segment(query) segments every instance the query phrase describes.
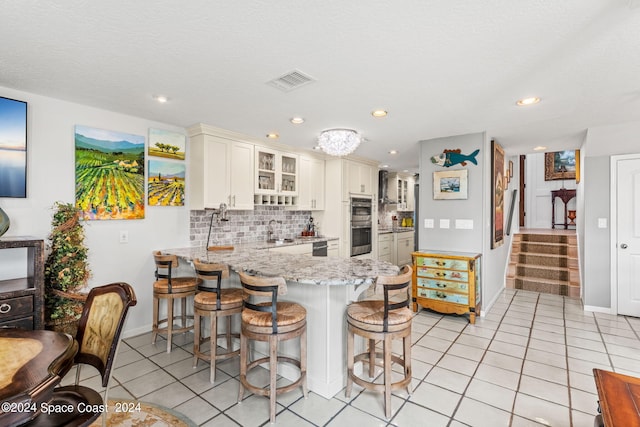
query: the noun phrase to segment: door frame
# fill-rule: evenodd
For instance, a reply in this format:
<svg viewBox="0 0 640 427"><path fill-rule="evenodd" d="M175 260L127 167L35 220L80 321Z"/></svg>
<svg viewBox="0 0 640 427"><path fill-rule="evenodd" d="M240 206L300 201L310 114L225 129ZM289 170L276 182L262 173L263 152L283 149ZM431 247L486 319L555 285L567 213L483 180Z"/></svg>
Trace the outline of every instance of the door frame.
<svg viewBox="0 0 640 427"><path fill-rule="evenodd" d="M617 248L617 205L618 201L617 192L617 165L620 160L640 159L640 153L636 154L616 155L610 157L610 196L611 200L610 209L610 287L611 298L610 307L610 314L614 315L618 315L618 278L617 263L618 259Z"/></svg>

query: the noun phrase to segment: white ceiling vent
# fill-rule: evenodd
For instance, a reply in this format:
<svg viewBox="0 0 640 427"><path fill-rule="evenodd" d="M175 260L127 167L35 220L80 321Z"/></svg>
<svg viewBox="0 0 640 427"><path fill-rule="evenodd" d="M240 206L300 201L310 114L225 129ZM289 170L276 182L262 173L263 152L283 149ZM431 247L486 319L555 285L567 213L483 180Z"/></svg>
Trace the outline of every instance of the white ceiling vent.
<svg viewBox="0 0 640 427"><path fill-rule="evenodd" d="M316 81L311 77L298 70L294 70L266 83L283 91L287 92L313 82Z"/></svg>

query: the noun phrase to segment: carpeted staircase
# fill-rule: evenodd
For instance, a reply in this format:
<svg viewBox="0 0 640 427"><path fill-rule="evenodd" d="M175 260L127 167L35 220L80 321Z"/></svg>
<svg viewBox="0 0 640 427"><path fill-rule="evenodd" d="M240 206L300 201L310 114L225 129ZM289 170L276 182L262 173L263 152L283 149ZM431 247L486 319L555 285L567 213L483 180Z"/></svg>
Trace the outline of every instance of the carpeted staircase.
<svg viewBox="0 0 640 427"><path fill-rule="evenodd" d="M510 262L507 277L507 287L512 288L573 297L580 297L580 286L578 266L577 239L575 233L558 234L554 233L527 233L514 234Z"/></svg>

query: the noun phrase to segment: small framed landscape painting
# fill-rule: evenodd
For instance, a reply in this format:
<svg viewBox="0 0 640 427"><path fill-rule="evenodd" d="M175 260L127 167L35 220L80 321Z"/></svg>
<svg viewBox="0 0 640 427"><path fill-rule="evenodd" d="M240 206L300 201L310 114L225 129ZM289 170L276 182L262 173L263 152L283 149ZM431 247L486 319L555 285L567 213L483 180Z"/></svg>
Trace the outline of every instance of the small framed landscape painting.
<svg viewBox="0 0 640 427"><path fill-rule="evenodd" d="M433 195L434 200L443 200L468 199L468 172L467 168L462 170L444 171L438 171L433 173Z"/></svg>
<svg viewBox="0 0 640 427"><path fill-rule="evenodd" d="M574 179L579 183L579 150L564 150L566 151L551 152L545 153L545 181L556 180Z"/></svg>
<svg viewBox="0 0 640 427"><path fill-rule="evenodd" d="M185 164L181 163L159 160L149 160L148 171L148 202L149 206L184 206L185 184Z"/></svg>
<svg viewBox="0 0 640 427"><path fill-rule="evenodd" d="M163 157L172 159L185 160L186 143L186 135L179 133L165 130L150 128L149 131L149 141L148 152L149 156Z"/></svg>
<svg viewBox="0 0 640 427"><path fill-rule="evenodd" d="M0 97L0 197L26 198L27 188L27 102Z"/></svg>

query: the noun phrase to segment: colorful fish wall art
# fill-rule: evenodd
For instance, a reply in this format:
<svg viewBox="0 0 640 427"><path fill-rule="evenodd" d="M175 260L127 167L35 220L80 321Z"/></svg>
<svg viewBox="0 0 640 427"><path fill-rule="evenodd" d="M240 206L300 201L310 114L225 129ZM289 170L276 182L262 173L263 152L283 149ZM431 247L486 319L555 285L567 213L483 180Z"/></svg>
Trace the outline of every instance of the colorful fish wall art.
<svg viewBox="0 0 640 427"><path fill-rule="evenodd" d="M462 154L460 149L448 150L450 149L445 149L441 154L431 157L431 162L439 166L446 167L450 167L459 164L466 166L468 161L476 165L478 164L476 158L480 150L476 149L475 151L468 155Z"/></svg>

